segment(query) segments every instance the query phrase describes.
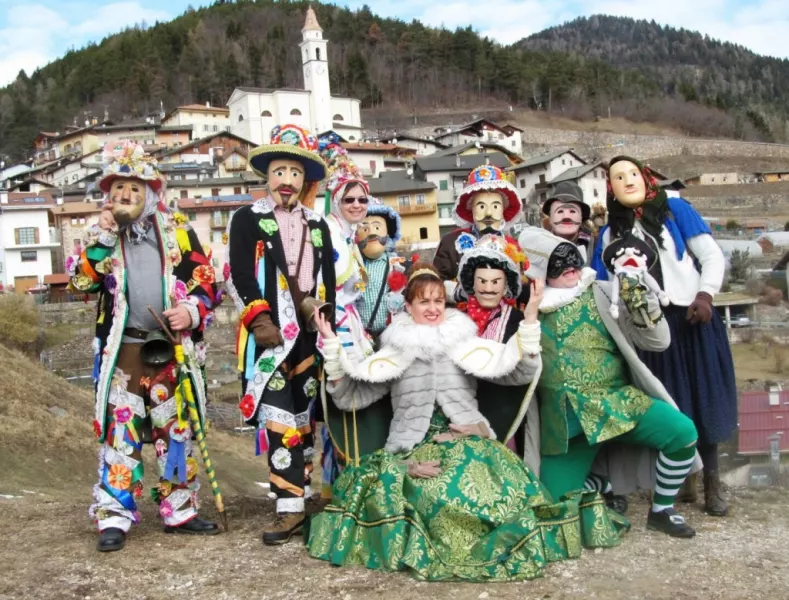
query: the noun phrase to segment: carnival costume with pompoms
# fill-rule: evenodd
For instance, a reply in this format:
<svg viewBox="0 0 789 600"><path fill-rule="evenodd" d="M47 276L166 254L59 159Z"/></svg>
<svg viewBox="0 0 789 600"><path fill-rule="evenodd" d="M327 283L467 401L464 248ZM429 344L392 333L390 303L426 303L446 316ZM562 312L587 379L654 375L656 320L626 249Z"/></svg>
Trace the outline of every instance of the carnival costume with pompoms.
<svg viewBox="0 0 789 600"><path fill-rule="evenodd" d="M609 180L608 204L609 226L601 230L592 264L601 280L610 277L603 260L603 252L610 242L631 233L646 242L658 257L651 273L668 296L670 303L663 311L671 331L672 343L666 352L639 352L640 357L663 384L685 414L695 422L699 436L699 451L704 466L706 512L718 516L726 514L727 508L722 492L718 469L718 444L729 439L737 427L737 391L732 357L725 325L711 302L722 286L725 267L724 255L713 239L708 225L687 201L679 197L667 197L650 170L635 159L622 156L611 159L610 166L626 160L636 166L644 179L646 191L644 202L636 208L628 208L616 200Z"/></svg>
<svg viewBox="0 0 789 600"><path fill-rule="evenodd" d="M226 286L241 313L237 348L244 393L240 406L244 421L257 426L256 441L257 453L268 452L271 490L277 495L278 515L302 515L292 527L299 527L303 520L305 496L309 496L314 440L312 412L320 386L320 357L316 349L317 333L309 330L303 311L305 297L334 305L336 287L331 235L325 219L299 202L289 207L279 206L270 194L235 212L228 226L228 276ZM305 171L303 192L325 177L325 165L318 154L317 138L295 124L274 127L270 143L250 151L250 166L263 177L274 160L300 161ZM254 329L262 325L278 332L279 343L257 344ZM264 543L282 543L295 532L267 530L264 534Z"/></svg>
<svg viewBox="0 0 789 600"><path fill-rule="evenodd" d="M144 364L141 350L145 337L159 327L147 309L151 304L159 314L173 306L185 306L191 320L191 330L184 332L183 346L202 428L205 424L206 389L203 373L206 351L202 333L211 320L218 299L210 252L205 250L184 217L169 213L164 205L161 179L154 160L145 154L141 145L125 142L104 147L105 171L98 185L107 194L116 179L136 180L144 187L145 199L140 217L117 232L91 226L81 254L67 260L73 290L98 294L94 373L96 404L94 428L103 445L91 513L101 531L127 532L140 519L136 500L142 496L143 463L141 454L143 441L147 441L150 427L161 477L154 494L165 526L174 530L179 528L196 529L192 533L213 533L212 524L197 520L197 460L193 457L192 434L184 399L176 390L175 359L159 365ZM123 534L114 541L100 550L122 548Z"/></svg>

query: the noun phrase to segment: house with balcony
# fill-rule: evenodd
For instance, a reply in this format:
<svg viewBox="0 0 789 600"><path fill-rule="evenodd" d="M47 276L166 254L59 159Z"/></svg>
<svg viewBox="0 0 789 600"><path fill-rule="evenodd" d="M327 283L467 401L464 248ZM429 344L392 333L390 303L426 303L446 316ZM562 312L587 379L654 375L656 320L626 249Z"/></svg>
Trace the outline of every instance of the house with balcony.
<svg viewBox="0 0 789 600"><path fill-rule="evenodd" d="M236 146L223 156L217 161L218 173L218 177L232 177L245 172L251 172L251 168L248 161L248 152L244 147Z"/></svg>
<svg viewBox="0 0 789 600"><path fill-rule="evenodd" d="M564 148L529 157L522 162L507 169L513 176L513 182L525 207L533 203L540 205L546 200L550 186L550 182L569 169L586 165L585 161L570 148Z"/></svg>
<svg viewBox="0 0 789 600"><path fill-rule="evenodd" d="M488 119L481 118L458 126L437 127L434 131L435 140L449 146L457 146L466 144L470 142L489 142L498 144L507 148L512 152L519 154L522 148L522 134L523 130L513 125L500 125Z"/></svg>
<svg viewBox="0 0 789 600"><path fill-rule="evenodd" d="M52 225L57 233L60 242L59 247L52 252L53 272L58 273L64 272L66 257L80 253L88 228L98 223L103 195L97 199L93 198L89 194L86 199L84 189L82 195L74 195L64 196L56 200L55 204L49 207Z"/></svg>
<svg viewBox="0 0 789 600"><path fill-rule="evenodd" d="M116 124L104 124L93 128L102 149L108 143L112 143L126 141L142 144L147 152L152 152L158 149L156 145L156 137L157 125L154 119L150 118L140 122L133 122Z"/></svg>
<svg viewBox="0 0 789 600"><path fill-rule="evenodd" d="M383 171L378 178L369 179L371 195L380 199L389 206L396 209L401 217L402 238L398 247L404 250L419 250L436 248L440 240L440 232L438 222L436 188L435 184L414 177L413 172L410 176L407 171Z"/></svg>
<svg viewBox="0 0 789 600"><path fill-rule="evenodd" d="M29 193L11 193L0 190L0 281L5 291L13 288L16 293L23 294L28 290L43 285L44 278L53 272L52 253L60 247L59 234L51 222L49 208L54 205L53 197Z"/></svg>
<svg viewBox="0 0 789 600"><path fill-rule="evenodd" d="M208 199L223 196L236 196L249 194L252 189L262 185L262 179L252 172L245 172L235 176L222 178L216 177L209 177L194 179L172 180L167 182L166 197L170 204L181 199Z"/></svg>
<svg viewBox="0 0 789 600"><path fill-rule="evenodd" d="M76 156L77 157L89 154L101 147L101 143L94 130L94 125L87 122L86 127L67 127L65 133L61 134L54 139L54 143L58 145L60 157Z"/></svg>
<svg viewBox="0 0 789 600"><path fill-rule="evenodd" d="M172 130L176 127L187 128L190 132L190 137L195 139L207 136L222 131L229 131L230 121L230 112L228 108L212 106L208 101L204 104L191 104L177 107L165 115L161 121L161 129Z"/></svg>
<svg viewBox="0 0 789 600"><path fill-rule="evenodd" d="M353 142L341 143L341 146L346 149L350 157L359 168L365 178L377 177L382 172L387 169L386 163L388 158L396 158L404 160L408 160L416 155L415 151L409 148L403 147L393 144L389 144L377 141L373 142Z"/></svg>
<svg viewBox="0 0 789 600"><path fill-rule="evenodd" d="M555 177L548 182L549 188L563 181L572 181L579 185L583 192L583 198L585 203L590 205L601 204L605 205L607 192L606 173L604 168L600 162L593 164L586 164L570 168Z"/></svg>
<svg viewBox="0 0 789 600"><path fill-rule="evenodd" d="M178 163L163 163L158 166L160 174L164 176L168 183L174 181L197 180L218 177L218 167L209 163L187 162L180 162Z"/></svg>
<svg viewBox="0 0 789 600"><path fill-rule="evenodd" d="M59 137L59 132L47 132L41 131L36 137L33 143L34 149L33 159L35 165L40 165L53 162L60 157L60 149L55 140Z"/></svg>
<svg viewBox="0 0 789 600"><path fill-rule="evenodd" d="M192 125L159 125L155 131L154 145L158 148L156 152L163 152L183 146L191 142L194 137Z"/></svg>
<svg viewBox="0 0 789 600"><path fill-rule="evenodd" d="M485 155L499 152L505 154L509 159L512 166L522 163L524 159L516 152L512 151L498 143L483 141L476 141L474 142L469 142L457 146L453 146L437 151L430 156L435 157L442 157L459 155L463 156L479 154Z"/></svg>
<svg viewBox="0 0 789 600"><path fill-rule="evenodd" d="M392 144L411 149L419 156L429 156L436 152L447 148L448 145L435 140L433 136L423 137L405 132L396 132L395 134L383 137L380 141L386 144Z"/></svg>
<svg viewBox="0 0 789 600"><path fill-rule="evenodd" d="M441 236L459 227L452 218L452 212L456 199L465 185L469 174L473 169L485 164L490 164L504 169L512 164L506 154L498 152L487 154L475 154L465 155L416 157L414 167L415 178L433 184L436 188L436 193L438 212L438 220Z"/></svg>
<svg viewBox="0 0 789 600"><path fill-rule="evenodd" d="M224 281L223 269L226 258L226 246L223 241L223 237L232 214L240 208L254 201L251 194L233 194L206 198L187 198L177 200L177 210L187 216L189 223L195 231L202 243L209 246L212 252L211 260L216 272L217 281Z"/></svg>
<svg viewBox="0 0 789 600"><path fill-rule="evenodd" d="M159 164L186 162L209 163L213 164L227 155L235 148L240 148L248 154L256 145L252 142L235 134L226 131L222 131L190 142L182 146L161 153L158 158Z"/></svg>

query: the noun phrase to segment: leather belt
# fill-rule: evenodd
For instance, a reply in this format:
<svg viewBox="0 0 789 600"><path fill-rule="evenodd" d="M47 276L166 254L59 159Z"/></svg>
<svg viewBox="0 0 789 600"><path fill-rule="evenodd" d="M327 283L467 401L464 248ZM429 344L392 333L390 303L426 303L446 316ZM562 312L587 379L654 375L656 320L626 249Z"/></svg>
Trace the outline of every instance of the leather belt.
<svg viewBox="0 0 789 600"><path fill-rule="evenodd" d="M126 328L123 332L124 336L132 337L136 339L145 340L150 332L148 331L135 328Z"/></svg>

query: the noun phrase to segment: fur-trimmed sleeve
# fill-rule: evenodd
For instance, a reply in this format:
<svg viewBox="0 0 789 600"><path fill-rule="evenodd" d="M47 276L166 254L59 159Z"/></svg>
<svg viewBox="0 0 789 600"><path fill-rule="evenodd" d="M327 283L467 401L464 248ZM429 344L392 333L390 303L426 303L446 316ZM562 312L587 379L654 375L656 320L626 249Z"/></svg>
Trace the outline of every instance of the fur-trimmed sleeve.
<svg viewBox="0 0 789 600"><path fill-rule="evenodd" d="M359 372L364 369L363 365L377 356L374 354L356 368L341 348L339 338L324 338L323 343L324 365L327 381L326 389L330 393L335 404L339 409L347 411L364 409L385 396L389 391L390 385L389 381L378 382L366 381L358 378Z"/></svg>

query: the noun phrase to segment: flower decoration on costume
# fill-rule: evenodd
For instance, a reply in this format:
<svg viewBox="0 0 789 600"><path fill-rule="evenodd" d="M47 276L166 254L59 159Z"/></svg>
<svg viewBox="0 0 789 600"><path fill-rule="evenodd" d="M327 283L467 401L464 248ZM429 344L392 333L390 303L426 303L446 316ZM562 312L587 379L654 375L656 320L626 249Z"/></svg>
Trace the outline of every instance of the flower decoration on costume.
<svg viewBox="0 0 789 600"><path fill-rule="evenodd" d="M73 277L76 273L76 271L79 261L79 255L73 255L66 258L65 265L65 272Z"/></svg>
<svg viewBox="0 0 789 600"><path fill-rule="evenodd" d="M322 248L323 244L322 232L318 229L313 229L311 232L311 239L312 243L315 248Z"/></svg>
<svg viewBox="0 0 789 600"><path fill-rule="evenodd" d="M293 428L288 428L283 435L282 440L283 445L287 448L293 448L297 446L302 443L302 435L297 429Z"/></svg>
<svg viewBox="0 0 789 600"><path fill-rule="evenodd" d="M190 456L186 459L187 471L187 479L191 481L196 477L198 470L198 464L195 458Z"/></svg>
<svg viewBox="0 0 789 600"><path fill-rule="evenodd" d="M340 257L340 255L337 249L333 249L333 260L335 263L339 261Z"/></svg>
<svg viewBox="0 0 789 600"><path fill-rule="evenodd" d="M453 211L453 216L458 224L464 227L471 226L474 222L471 206L472 197L476 194L482 192L495 192L502 196L505 203L503 218L505 224L511 224L521 213L522 204L517 190L511 183L502 169L493 165L483 165L471 171L469 175L465 186L457 198Z"/></svg>
<svg viewBox="0 0 789 600"><path fill-rule="evenodd" d="M108 484L113 488L121 490L127 489L131 484L131 472L129 468L122 464L112 464L110 467L107 477Z"/></svg>
<svg viewBox="0 0 789 600"><path fill-rule="evenodd" d="M185 283L181 280L177 280L174 285L173 293L175 302L179 302L187 298L187 288Z"/></svg>
<svg viewBox="0 0 789 600"><path fill-rule="evenodd" d="M106 290L109 294L114 295L117 289L117 280L113 274L109 274L105 276L103 284Z"/></svg>
<svg viewBox="0 0 789 600"><path fill-rule="evenodd" d="M283 328L282 333L284 338L288 340L294 340L298 335L299 331L299 327L294 322L290 322Z"/></svg>
<svg viewBox="0 0 789 600"><path fill-rule="evenodd" d="M164 402L169 398L169 393L167 387L162 384L158 384L153 385L150 391L151 398L155 400L159 404Z"/></svg>
<svg viewBox="0 0 789 600"><path fill-rule="evenodd" d="M181 254L178 249L174 249L169 251L168 257L173 266L178 266L181 261Z"/></svg>
<svg viewBox="0 0 789 600"><path fill-rule="evenodd" d="M281 471L287 469L291 465L292 459L290 451L286 448L280 447L273 453L271 458L272 466L276 469Z"/></svg>
<svg viewBox="0 0 789 600"><path fill-rule="evenodd" d="M310 377L304 385L303 389L305 396L311 399L317 395L318 386L318 382L314 378Z"/></svg>
<svg viewBox="0 0 789 600"><path fill-rule="evenodd" d="M272 356L267 357L263 357L257 362L257 367L260 371L265 373L269 373L273 372L276 366L275 358Z"/></svg>
<svg viewBox="0 0 789 600"><path fill-rule="evenodd" d="M162 500L159 505L159 512L162 518L169 518L174 514L174 510L171 504L168 500Z"/></svg>
<svg viewBox="0 0 789 600"><path fill-rule="evenodd" d="M99 188L104 192L108 192L112 181L119 177L139 179L146 182L156 193L162 188L162 180L158 172L156 159L146 154L143 145L128 141L110 142L104 146L102 157L104 165L104 172L98 183Z"/></svg>
<svg viewBox="0 0 789 600"><path fill-rule="evenodd" d="M285 291L289 288L288 287L287 279L284 274L280 274L278 278L278 285L280 289L280 290Z"/></svg>
<svg viewBox="0 0 789 600"><path fill-rule="evenodd" d="M117 423L122 424L126 424L130 422L133 417L133 413L132 409L128 406L124 405L125 406L117 406L114 410L114 416Z"/></svg>
<svg viewBox="0 0 789 600"><path fill-rule="evenodd" d="M154 444L155 452L157 457L164 456L167 450L167 444L163 439L159 438Z"/></svg>
<svg viewBox="0 0 789 600"><path fill-rule="evenodd" d="M210 265L200 265L193 270L192 277L201 284L205 284L209 285L214 283L215 279L215 273L213 267Z"/></svg>
<svg viewBox="0 0 789 600"><path fill-rule="evenodd" d="M97 438L101 436L102 430L101 423L100 425L99 421L94 419L93 423L93 427L94 433L95 434Z"/></svg>
<svg viewBox="0 0 789 600"><path fill-rule="evenodd" d="M455 243L458 253L462 254L474 247L476 240L473 236L467 233L462 233L457 239Z"/></svg>
<svg viewBox="0 0 789 600"><path fill-rule="evenodd" d="M231 273L230 268L230 263L226 262L223 267L223 276L225 280L231 279L230 278Z"/></svg>
<svg viewBox="0 0 789 600"><path fill-rule="evenodd" d="M325 285L322 283L318 285L317 294L318 301L325 302L326 298L326 289Z"/></svg>
<svg viewBox="0 0 789 600"><path fill-rule="evenodd" d="M272 219L261 219L258 223L260 229L265 232L269 236L271 236L279 230L276 220Z"/></svg>
<svg viewBox="0 0 789 600"><path fill-rule="evenodd" d="M239 404L239 408L245 420L251 419L254 414L255 406L255 401L254 397L250 394L245 394L242 398Z"/></svg>
<svg viewBox="0 0 789 600"><path fill-rule="evenodd" d="M280 371L274 372L267 385L267 388L274 391L279 391L285 388L286 382L285 378Z"/></svg>

